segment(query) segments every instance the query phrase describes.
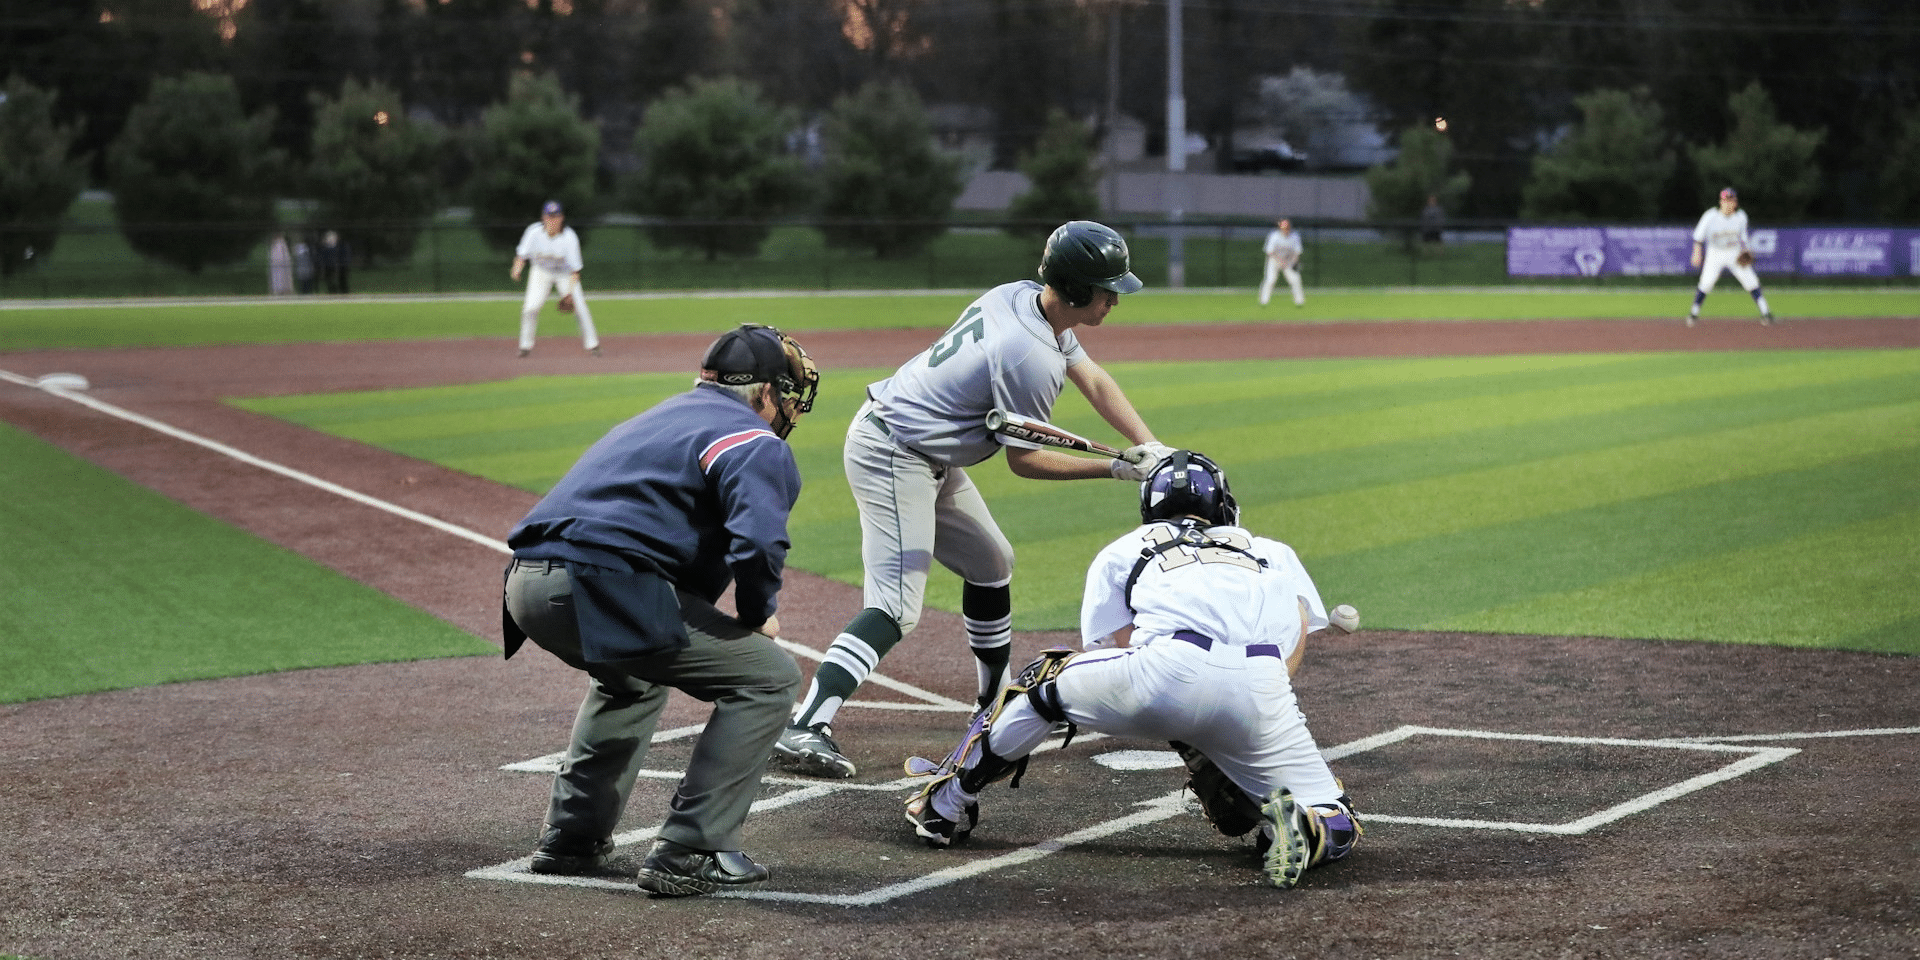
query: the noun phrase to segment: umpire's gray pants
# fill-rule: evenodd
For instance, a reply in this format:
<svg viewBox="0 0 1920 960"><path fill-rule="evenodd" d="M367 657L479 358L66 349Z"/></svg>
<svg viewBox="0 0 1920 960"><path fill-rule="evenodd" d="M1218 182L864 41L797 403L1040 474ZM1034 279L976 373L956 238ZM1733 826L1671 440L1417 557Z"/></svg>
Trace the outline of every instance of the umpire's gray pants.
<svg viewBox="0 0 1920 960"><path fill-rule="evenodd" d="M682 650L616 663L589 663L582 659L569 573L558 563L516 561L506 579L506 604L515 621L535 643L590 677L588 691L577 713L567 758L554 782L545 831L599 840L615 833L671 687L714 706L671 803L658 836L700 850L741 850L743 824L757 793L774 742L787 723L802 677L795 661L770 638L748 630L704 600L681 591L678 597L691 644Z"/></svg>

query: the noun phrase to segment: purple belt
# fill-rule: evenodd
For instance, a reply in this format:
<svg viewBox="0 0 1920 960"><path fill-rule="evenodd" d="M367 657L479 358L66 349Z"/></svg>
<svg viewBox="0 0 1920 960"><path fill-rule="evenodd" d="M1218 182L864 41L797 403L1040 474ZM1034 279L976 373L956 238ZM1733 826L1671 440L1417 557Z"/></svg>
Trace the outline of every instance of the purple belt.
<svg viewBox="0 0 1920 960"><path fill-rule="evenodd" d="M1211 638L1199 633L1187 630L1175 630L1172 637L1194 644L1204 650L1210 650L1216 642ZM1285 659L1277 644L1253 644L1244 646L1246 656L1264 656Z"/></svg>

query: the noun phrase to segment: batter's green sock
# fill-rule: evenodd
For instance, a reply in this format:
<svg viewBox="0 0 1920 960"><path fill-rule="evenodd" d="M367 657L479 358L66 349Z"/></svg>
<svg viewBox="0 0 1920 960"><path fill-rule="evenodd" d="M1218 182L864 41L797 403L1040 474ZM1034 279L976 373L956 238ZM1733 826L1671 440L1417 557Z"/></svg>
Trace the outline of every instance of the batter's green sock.
<svg viewBox="0 0 1920 960"><path fill-rule="evenodd" d="M1009 583L991 586L963 583L962 610L970 646L976 660L978 688L977 703L982 709L990 705L1010 680L1011 632L1011 593Z"/></svg>
<svg viewBox="0 0 1920 960"><path fill-rule="evenodd" d="M856 616L830 646L795 717L794 724L801 726L832 722L842 704L849 698L875 668L880 660L902 637L899 627L889 615L875 608L865 608Z"/></svg>

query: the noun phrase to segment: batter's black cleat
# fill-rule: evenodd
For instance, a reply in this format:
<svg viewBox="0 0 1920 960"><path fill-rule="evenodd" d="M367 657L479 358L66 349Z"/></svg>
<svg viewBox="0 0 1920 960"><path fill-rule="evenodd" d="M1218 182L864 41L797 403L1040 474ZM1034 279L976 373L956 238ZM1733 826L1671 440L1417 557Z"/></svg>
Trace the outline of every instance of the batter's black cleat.
<svg viewBox="0 0 1920 960"><path fill-rule="evenodd" d="M598 357L603 356L602 347L596 346L591 348L589 352L591 356Z"/></svg>
<svg viewBox="0 0 1920 960"><path fill-rule="evenodd" d="M770 869L755 862L740 851L702 851L665 839L657 839L636 875L639 888L661 896L675 897L710 894L724 887L737 887L767 881L771 875Z"/></svg>
<svg viewBox="0 0 1920 960"><path fill-rule="evenodd" d="M856 775L856 766L841 753L831 734L831 727L824 722L809 726L789 725L781 734L773 746L773 759L784 767L805 775L834 779L845 779Z"/></svg>
<svg viewBox="0 0 1920 960"><path fill-rule="evenodd" d="M600 872L604 868L607 856L616 848L609 840L591 840L575 835L571 836L550 830L531 858L529 869L532 873L552 875L580 875Z"/></svg>
<svg viewBox="0 0 1920 960"><path fill-rule="evenodd" d="M530 354L530 350L522 348L518 352L518 358L527 358Z"/></svg>
<svg viewBox="0 0 1920 960"><path fill-rule="evenodd" d="M1762 326L1769 326L1774 325L1775 321L1774 315L1769 312L1762 315Z"/></svg>

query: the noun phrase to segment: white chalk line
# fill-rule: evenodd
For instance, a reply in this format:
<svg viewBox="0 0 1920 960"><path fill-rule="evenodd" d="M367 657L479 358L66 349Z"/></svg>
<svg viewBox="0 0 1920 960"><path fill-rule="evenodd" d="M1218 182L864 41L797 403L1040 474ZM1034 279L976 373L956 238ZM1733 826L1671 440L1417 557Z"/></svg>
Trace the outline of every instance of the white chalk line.
<svg viewBox="0 0 1920 960"><path fill-rule="evenodd" d="M512 548L505 542L440 519L336 484L311 474L254 455L231 446L78 392L0 369L0 380L32 388L206 449L238 461L296 481L510 556ZM850 701L844 705L884 709L933 710L947 712L971 712L975 705L945 697L875 672L868 675L867 681L921 699L925 704L905 704ZM785 650L817 660L824 660L826 653L788 640L775 638Z"/></svg>
<svg viewBox="0 0 1920 960"><path fill-rule="evenodd" d="M1438 818L1361 812L1366 822L1568 836L1584 834L1608 824L1784 760L1802 751L1785 747L1752 747L1678 740L1556 736L1407 725L1321 751L1329 762L1421 736L1458 737L1573 745L1686 750L1715 754L1743 755L1714 770L1666 786L1566 823L1544 823ZM970 862L859 893L833 894L770 890L727 891L721 895L733 898L812 903L847 907L875 905L1034 860L1089 842L1177 815L1189 807L1184 790L1138 802L1139 811L998 856ZM475 870L467 876L479 879L534 882L561 885L580 879L576 885L638 891L637 884L602 878L557 878L526 873L526 859ZM781 795L783 806L861 786L828 782L818 785L811 795L804 789ZM903 790L923 781L919 778L906 778L864 789ZM677 779L678 773L649 771L643 775ZM630 836L652 838L654 831L639 831ZM1049 741L1042 749L1056 748L1064 741ZM791 783L791 779L768 777L769 782Z"/></svg>

